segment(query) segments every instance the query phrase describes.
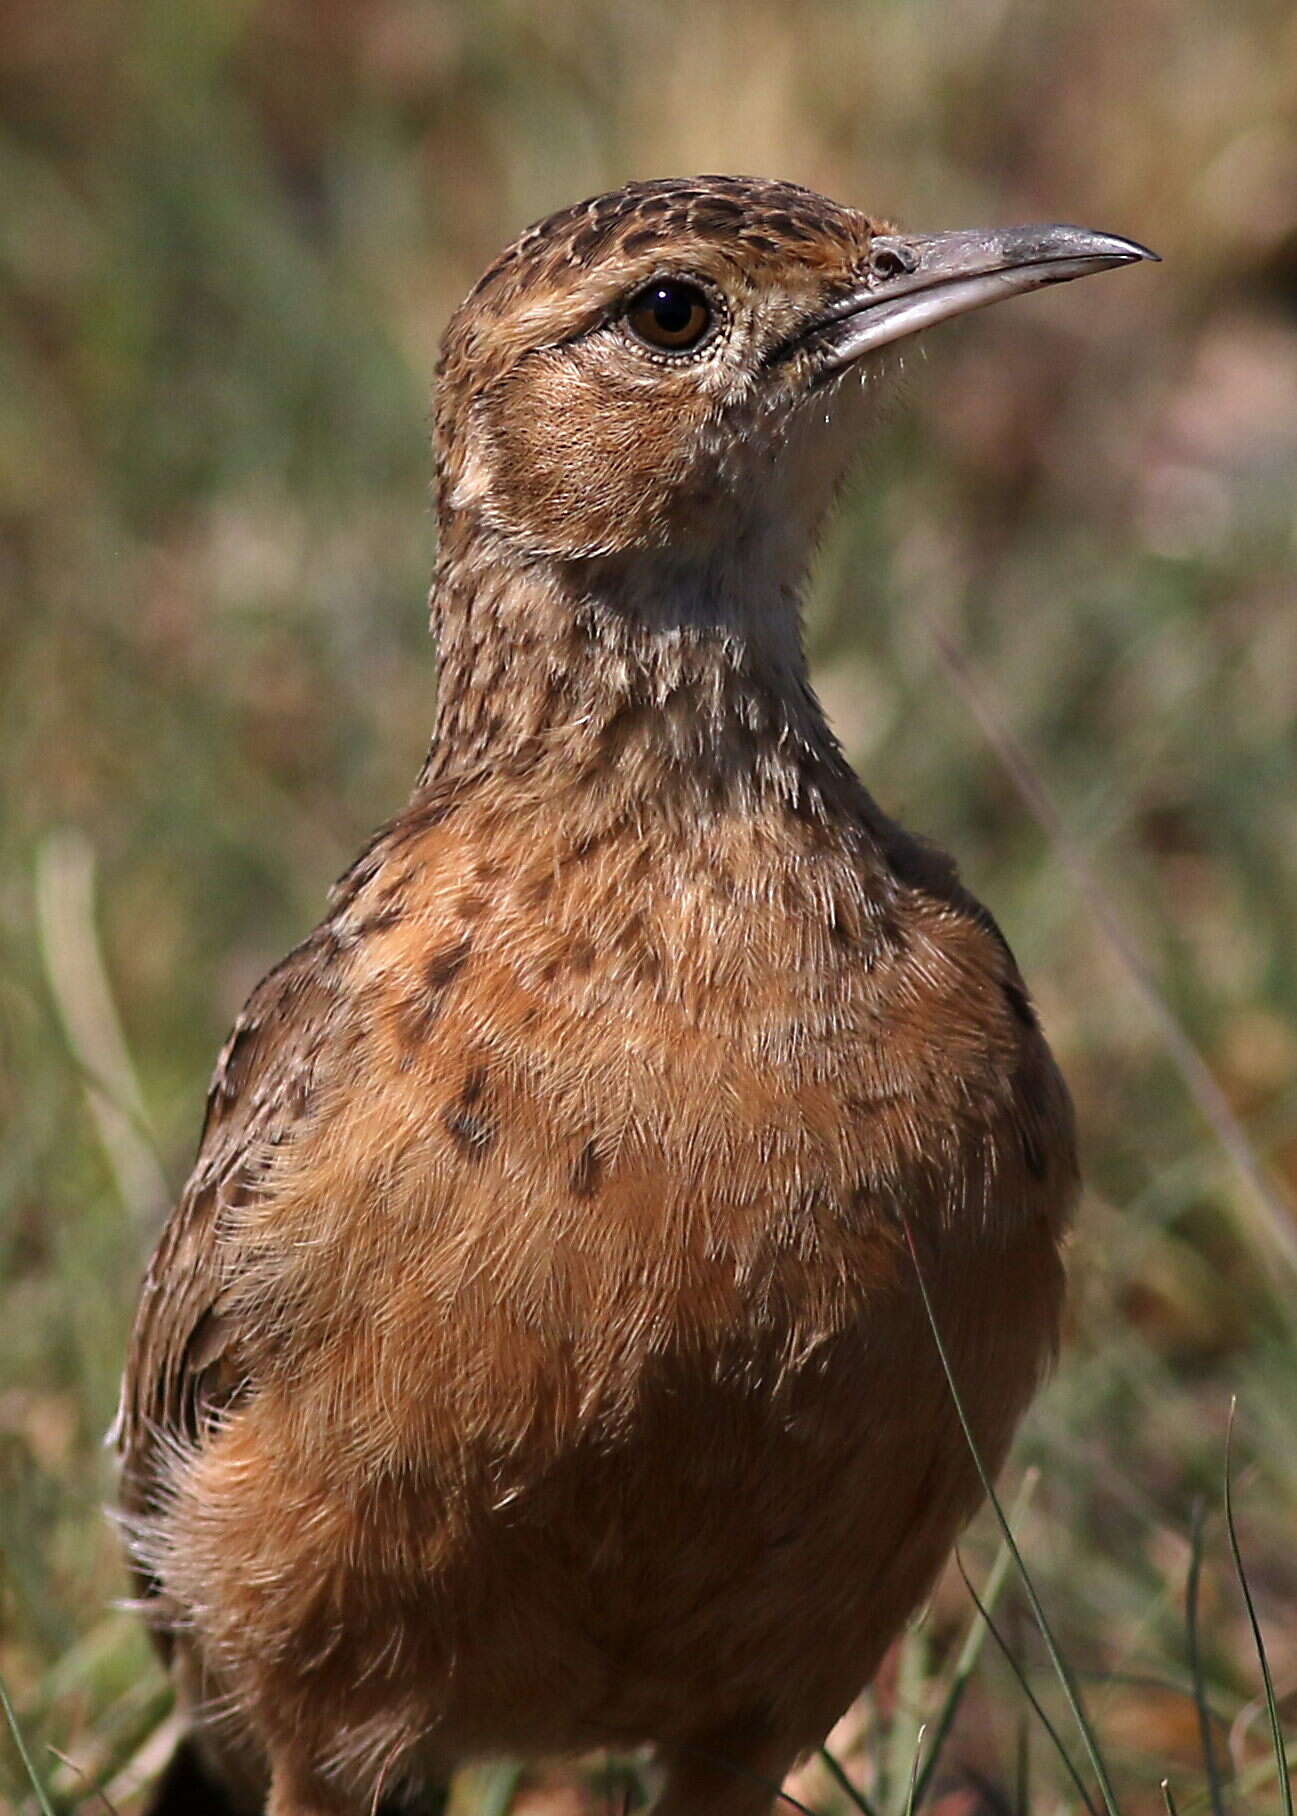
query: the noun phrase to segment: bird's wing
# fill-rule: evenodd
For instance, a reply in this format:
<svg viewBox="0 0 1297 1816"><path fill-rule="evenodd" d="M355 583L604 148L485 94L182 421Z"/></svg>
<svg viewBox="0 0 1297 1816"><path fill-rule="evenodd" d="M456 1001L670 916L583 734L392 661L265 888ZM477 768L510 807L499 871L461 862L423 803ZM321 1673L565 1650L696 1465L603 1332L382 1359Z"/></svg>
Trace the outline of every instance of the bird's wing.
<svg viewBox="0 0 1297 1816"><path fill-rule="evenodd" d="M346 1010L330 962L326 922L261 982L238 1018L214 1070L197 1162L155 1251L143 1285L134 1328L117 1429L126 1504L131 1511L143 1511L153 1499L162 1451L193 1440L238 1387L239 1357L220 1305L230 1263L219 1242L222 1213L257 1193L260 1178L275 1150L293 1139L295 1126L312 1103L335 1021Z"/></svg>
<svg viewBox="0 0 1297 1816"><path fill-rule="evenodd" d="M388 828L384 828L334 889L329 917L259 983L235 1023L213 1074L195 1166L154 1253L141 1292L113 1435L119 1452L123 1512L135 1519L154 1510L176 1452L194 1444L249 1383L256 1361L229 1305L241 1257L227 1237L230 1223L264 1192L267 1175L313 1120L321 1099L349 1053L360 1010L350 978L370 932L391 917L366 905L387 860L446 816L447 802L430 796Z"/></svg>

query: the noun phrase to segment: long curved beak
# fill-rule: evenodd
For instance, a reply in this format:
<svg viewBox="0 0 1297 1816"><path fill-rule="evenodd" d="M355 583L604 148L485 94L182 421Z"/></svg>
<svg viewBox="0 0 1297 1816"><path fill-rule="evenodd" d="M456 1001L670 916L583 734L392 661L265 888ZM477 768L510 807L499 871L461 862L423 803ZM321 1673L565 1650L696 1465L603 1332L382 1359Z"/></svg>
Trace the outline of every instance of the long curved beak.
<svg viewBox="0 0 1297 1816"><path fill-rule="evenodd" d="M983 230L973 229L926 235L879 235L872 239L863 283L836 303L814 326L814 342L821 355L821 373L827 376L874 350L944 320L1030 290L1141 261L1158 259L1158 254L1131 240L1070 225L1052 224Z"/></svg>

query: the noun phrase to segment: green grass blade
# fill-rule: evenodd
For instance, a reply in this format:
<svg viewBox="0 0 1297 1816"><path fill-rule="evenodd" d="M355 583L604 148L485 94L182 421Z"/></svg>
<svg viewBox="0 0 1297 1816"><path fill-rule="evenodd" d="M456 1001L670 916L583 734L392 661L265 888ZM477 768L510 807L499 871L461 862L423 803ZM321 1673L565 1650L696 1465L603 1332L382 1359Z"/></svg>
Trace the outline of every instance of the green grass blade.
<svg viewBox="0 0 1297 1816"><path fill-rule="evenodd" d="M5 1717L26 1775L36 1796L42 1816L55 1816L43 1786L36 1773L25 1743L15 1712L2 1679L0 1679L0 1705Z"/></svg>
<svg viewBox="0 0 1297 1816"><path fill-rule="evenodd" d="M910 1794L919 1737L923 1725L921 1709L925 1684L929 1674L926 1636L920 1622L907 1632L900 1648L891 1720L883 1756L884 1774L876 1788L876 1799L891 1816L904 1816Z"/></svg>
<svg viewBox="0 0 1297 1816"><path fill-rule="evenodd" d="M853 1782L841 1764L827 1747L823 1746L818 1750L821 1762L839 1787L863 1816L879 1816L866 1794Z"/></svg>
<svg viewBox="0 0 1297 1816"><path fill-rule="evenodd" d="M1092 1724L1085 1710L1078 1687L1062 1655L993 1484L986 1469L966 1415L919 1260L917 1248L908 1220L902 1220L927 1318L961 1426L986 1495L1009 1548L1049 1656L1079 1730L1108 1816L1120 1816L1115 1794Z"/></svg>
<svg viewBox="0 0 1297 1816"><path fill-rule="evenodd" d="M1190 1669L1212 1816L1226 1816L1221 1777L1213 1736L1211 1715L1207 1702L1199 1641L1198 1610L1200 1576L1203 1552L1204 1506L1200 1498L1195 1504L1192 1521L1190 1562L1186 1586L1186 1627Z"/></svg>
<svg viewBox="0 0 1297 1816"><path fill-rule="evenodd" d="M915 1744L904 1816L914 1816L916 1805L916 1794L919 1772L919 1767L927 1724L920 1724Z"/></svg>
<svg viewBox="0 0 1297 1816"><path fill-rule="evenodd" d="M1225 1505L1227 1530L1236 1573L1244 1599L1262 1675L1284 1816L1293 1816L1293 1795L1286 1751L1266 1648L1246 1573L1234 1518L1232 1499L1232 1444L1237 1401L1232 1398L1226 1438L1225 1483Z"/></svg>
<svg viewBox="0 0 1297 1816"><path fill-rule="evenodd" d="M497 1762L490 1769L481 1788L479 1807L479 1816L508 1816L522 1776L521 1764L514 1761Z"/></svg>
<svg viewBox="0 0 1297 1816"><path fill-rule="evenodd" d="M967 1589L986 1628L1012 1672L1021 1690L1051 1741L1089 1815L1099 1815L1077 1768L1052 1721L1034 1693L1019 1662L987 1611L982 1605L963 1567L962 1559L956 1553L956 1560Z"/></svg>
<svg viewBox="0 0 1297 1816"><path fill-rule="evenodd" d="M959 1654L944 1703L935 1720L932 1739L915 1791L915 1808L921 1806L939 1762L982 1648L987 1630L985 1622L975 1614ZM1002 1537L982 1596L986 1609L995 1609L1012 1560L1008 1546ZM1010 1510L1010 1525L1015 1524L1025 1514L1039 1479L1039 1471L1033 1468L1025 1472L1022 1484Z"/></svg>

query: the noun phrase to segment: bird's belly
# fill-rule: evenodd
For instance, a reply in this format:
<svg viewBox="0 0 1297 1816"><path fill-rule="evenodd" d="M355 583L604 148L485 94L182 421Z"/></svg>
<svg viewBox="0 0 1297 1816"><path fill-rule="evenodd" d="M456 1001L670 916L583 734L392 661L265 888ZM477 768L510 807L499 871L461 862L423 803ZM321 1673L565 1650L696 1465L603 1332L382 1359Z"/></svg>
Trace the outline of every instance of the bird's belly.
<svg viewBox="0 0 1297 1816"><path fill-rule="evenodd" d="M762 1300L719 1341L695 1321L668 1343L636 1353L611 1391L607 1378L532 1400L533 1423L497 1441L437 1453L425 1426L380 1464L351 1454L347 1432L303 1391L254 1395L193 1462L171 1520L168 1586L177 1600L221 1610L199 1623L205 1655L353 1770L362 1785L369 1755L405 1762L414 1781L465 1757L508 1751L541 1754L689 1739L743 1718L766 1722L810 1747L875 1669L885 1645L926 1590L979 1491L912 1274L874 1282L826 1328L821 1294L793 1263L765 1278ZM1054 1338L1062 1283L1053 1228L1043 1220L993 1247L950 1241L924 1267L968 1414L989 1468L997 1466ZM571 1342L509 1359L522 1381L560 1378L580 1347ZM457 1443L472 1423L471 1399L440 1410ZM479 1372L478 1404L500 1403ZM635 1327L636 1304L625 1302L622 1329Z"/></svg>
<svg viewBox="0 0 1297 1816"><path fill-rule="evenodd" d="M409 1491L367 1505L356 1551L394 1563L393 1607L412 1611L401 1674L427 1686L421 1714L436 1750L454 1758L506 1748L546 1753L674 1739L754 1711L811 1744L876 1668L884 1646L926 1591L980 1491L912 1274L861 1297L834 1330L808 1338L798 1319L797 1269L788 1270L783 1309L766 1302L754 1330L641 1358L629 1390L560 1442L496 1461L491 1495L480 1478L449 1527L420 1533L420 1513L437 1501L415 1474ZM997 1467L1053 1337L1060 1276L1052 1236L1044 1230L993 1256L974 1248L933 1265L931 1288L987 1467ZM377 1669L357 1632L356 1677Z"/></svg>
<svg viewBox="0 0 1297 1816"><path fill-rule="evenodd" d="M619 1440L581 1445L499 1513L451 1564L443 1585L458 1602L456 1664L439 1720L467 1753L517 1735L518 1709L529 1709L538 1751L669 1741L755 1709L814 1739L875 1668L881 1647L925 1589L975 1496L973 1466L942 1409L933 1372L920 1368L905 1388L857 1332L848 1334L771 1394L681 1374L649 1392ZM536 1684L536 1658L550 1660L544 1686ZM501 1673L516 1679L500 1698Z"/></svg>

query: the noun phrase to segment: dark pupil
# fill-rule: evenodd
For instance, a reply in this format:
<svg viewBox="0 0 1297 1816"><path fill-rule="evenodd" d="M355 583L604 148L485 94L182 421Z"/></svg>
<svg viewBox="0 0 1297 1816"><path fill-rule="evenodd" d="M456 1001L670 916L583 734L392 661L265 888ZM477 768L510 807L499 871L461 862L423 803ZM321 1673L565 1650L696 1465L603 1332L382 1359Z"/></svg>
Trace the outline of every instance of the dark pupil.
<svg viewBox="0 0 1297 1816"><path fill-rule="evenodd" d="M651 305L654 323L665 334L672 335L682 333L691 325L695 304L693 294L682 286L660 285L652 292Z"/></svg>

